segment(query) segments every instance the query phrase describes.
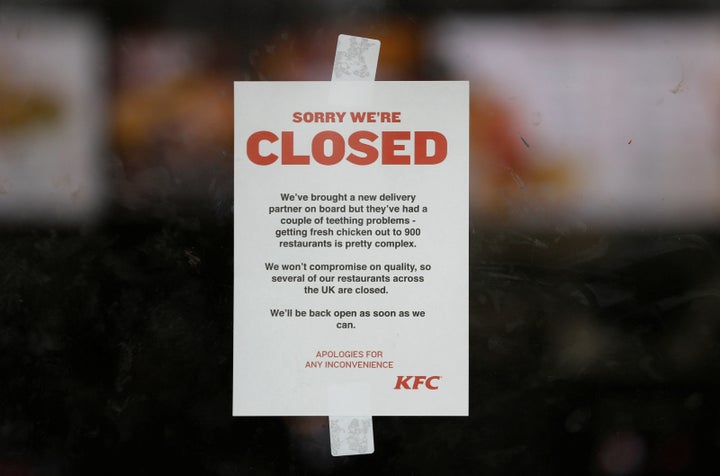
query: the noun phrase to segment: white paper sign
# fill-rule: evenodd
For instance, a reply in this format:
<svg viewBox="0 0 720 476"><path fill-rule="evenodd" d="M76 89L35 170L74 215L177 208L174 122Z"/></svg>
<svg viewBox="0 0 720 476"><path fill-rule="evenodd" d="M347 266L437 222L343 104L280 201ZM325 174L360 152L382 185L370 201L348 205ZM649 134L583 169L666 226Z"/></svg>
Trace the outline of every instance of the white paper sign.
<svg viewBox="0 0 720 476"><path fill-rule="evenodd" d="M235 84L235 250L233 415L468 415L468 82L239 82Z"/></svg>

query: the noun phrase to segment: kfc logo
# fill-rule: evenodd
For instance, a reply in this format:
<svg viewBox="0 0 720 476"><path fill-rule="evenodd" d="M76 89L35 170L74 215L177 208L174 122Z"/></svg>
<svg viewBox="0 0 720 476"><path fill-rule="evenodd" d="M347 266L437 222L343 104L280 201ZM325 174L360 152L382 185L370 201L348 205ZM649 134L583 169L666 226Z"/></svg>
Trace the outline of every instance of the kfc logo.
<svg viewBox="0 0 720 476"><path fill-rule="evenodd" d="M422 386L429 390L437 390L438 386L433 382L437 382L442 377L438 376L397 376L396 383L394 389L399 390L405 389L408 390L417 390Z"/></svg>

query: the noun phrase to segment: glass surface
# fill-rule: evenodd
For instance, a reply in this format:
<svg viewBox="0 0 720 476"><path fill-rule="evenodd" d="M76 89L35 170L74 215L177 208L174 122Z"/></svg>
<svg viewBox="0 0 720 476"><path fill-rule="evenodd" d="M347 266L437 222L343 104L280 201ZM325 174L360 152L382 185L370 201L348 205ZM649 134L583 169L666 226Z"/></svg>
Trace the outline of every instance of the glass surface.
<svg viewBox="0 0 720 476"><path fill-rule="evenodd" d="M243 1L59 1L2 2L0 13L0 475L163 474L395 474L574 475L717 474L720 469L720 319L720 18L715 1L573 0L549 3L534 1ZM336 38L340 32L382 40L377 80L469 79L471 84L470 351L470 417L374 418L374 455L332 458L326 418L231 418L232 342L232 80L330 80Z"/></svg>

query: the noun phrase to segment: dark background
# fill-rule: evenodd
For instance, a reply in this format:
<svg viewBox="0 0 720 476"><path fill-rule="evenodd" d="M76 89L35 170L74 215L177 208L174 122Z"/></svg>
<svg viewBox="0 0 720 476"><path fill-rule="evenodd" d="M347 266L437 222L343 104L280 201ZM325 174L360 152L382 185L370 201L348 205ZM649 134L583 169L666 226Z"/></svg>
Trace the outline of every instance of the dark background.
<svg viewBox="0 0 720 476"><path fill-rule="evenodd" d="M249 474L469 474L504 475L719 474L720 416L718 375L720 371L720 234L713 223L695 227L594 228L529 230L505 225L490 226L473 215L470 230L470 416L466 418L374 417L375 454L367 456L332 458L325 418L231 418L232 362L232 233L231 145L192 150L192 171L151 158L169 145L127 146L110 120L104 152L108 194L100 218L81 224L23 221L4 222L0 227L0 475L161 474L230 475ZM409 37L422 39L424 27L443 14L533 14L566 13L672 16L717 11L716 1L591 0L482 2L460 1L330 2L253 1L107 1L91 2L2 2L9 11L33 5L63 14L80 11L99 19L107 35L110 53L103 70L110 102L122 94L123 41L127 36L179 28L210 40L212 56L201 71L241 79L298 80L297 68L263 64L277 35L296 38L298 51L309 44L331 64L334 44L317 47L312 38L344 32L369 36L408 27ZM398 79L433 79L440 74L416 52L415 59L395 74ZM151 166L177 178L170 181L145 173ZM326 79L328 71L301 79Z"/></svg>

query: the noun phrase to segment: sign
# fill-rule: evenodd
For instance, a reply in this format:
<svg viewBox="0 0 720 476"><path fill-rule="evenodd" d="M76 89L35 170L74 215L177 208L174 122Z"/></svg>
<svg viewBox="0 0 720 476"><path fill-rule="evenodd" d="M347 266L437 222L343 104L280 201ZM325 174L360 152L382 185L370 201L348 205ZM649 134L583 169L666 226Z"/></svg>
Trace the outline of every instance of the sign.
<svg viewBox="0 0 720 476"><path fill-rule="evenodd" d="M233 415L467 415L468 387L468 82L239 82L235 84L235 247Z"/></svg>

